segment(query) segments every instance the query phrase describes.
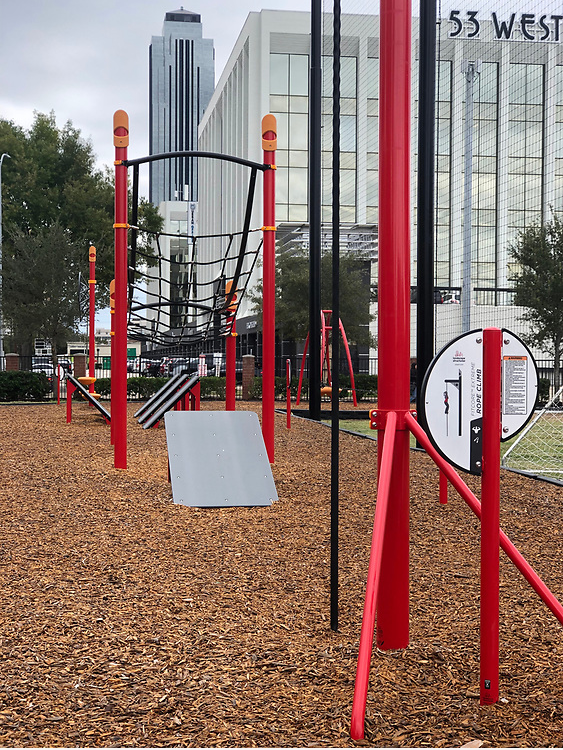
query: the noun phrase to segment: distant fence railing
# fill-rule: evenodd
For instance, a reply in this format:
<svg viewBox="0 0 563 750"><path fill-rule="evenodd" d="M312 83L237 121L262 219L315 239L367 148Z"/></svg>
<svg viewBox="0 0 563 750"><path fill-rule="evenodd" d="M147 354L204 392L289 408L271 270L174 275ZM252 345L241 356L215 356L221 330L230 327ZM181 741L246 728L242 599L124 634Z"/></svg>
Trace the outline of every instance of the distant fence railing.
<svg viewBox="0 0 563 750"><path fill-rule="evenodd" d="M169 377L184 369L196 372L198 363L197 359L189 360L178 358L151 360L143 356L128 359L128 378ZM360 354L352 358L352 366L358 400L371 401L377 397L378 358ZM308 399L309 355L305 357L304 366L301 354L276 356L276 395L280 398L285 398L286 361L290 360L292 377L292 395L296 396L300 372L303 364L303 378L301 398ZM53 371L52 363L44 358L19 356L18 369L35 372L45 372L52 383L51 397L56 398L58 392L61 398L66 398L66 380L64 376L65 368L75 375L71 359L63 358L58 373ZM555 382L554 361L549 359L536 360L540 382L540 402L544 402L555 395L558 386ZM348 361L346 357L341 357L340 362L340 379L343 390L342 400L352 400ZM95 379L104 381L111 378L111 362L108 356L96 362ZM210 360L206 375L221 378L225 376L225 364L222 360ZM242 362L237 359L237 398L242 398L240 385L242 372ZM254 393L259 394L260 389L261 363L257 358L255 370L258 383ZM223 390L219 388L209 390L209 398L222 398ZM11 369L6 356L0 358L0 371ZM323 384L329 384L329 373L325 363L322 378ZM142 387L136 393L133 388L131 398L142 398ZM109 389L103 388L102 398L109 398ZM560 369L563 376L563 362ZM58 374L62 375L58 384Z"/></svg>

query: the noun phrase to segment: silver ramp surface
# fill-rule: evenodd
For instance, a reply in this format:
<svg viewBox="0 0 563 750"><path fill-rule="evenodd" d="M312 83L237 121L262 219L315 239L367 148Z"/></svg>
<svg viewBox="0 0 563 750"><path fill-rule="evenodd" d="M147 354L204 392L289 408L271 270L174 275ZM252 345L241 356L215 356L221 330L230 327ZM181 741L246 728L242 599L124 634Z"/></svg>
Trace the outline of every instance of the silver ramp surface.
<svg viewBox="0 0 563 750"><path fill-rule="evenodd" d="M257 414L253 412L187 411L169 411L164 415L173 499L174 503L197 507L269 506L278 498Z"/></svg>

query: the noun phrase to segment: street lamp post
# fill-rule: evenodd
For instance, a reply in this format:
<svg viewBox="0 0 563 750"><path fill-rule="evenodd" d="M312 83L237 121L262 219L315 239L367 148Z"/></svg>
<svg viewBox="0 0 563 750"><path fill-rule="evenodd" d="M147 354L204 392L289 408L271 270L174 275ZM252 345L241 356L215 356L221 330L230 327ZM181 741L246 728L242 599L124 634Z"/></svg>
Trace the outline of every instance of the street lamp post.
<svg viewBox="0 0 563 750"><path fill-rule="evenodd" d="M4 369L4 360L3 337L3 328L2 305L2 191L1 174L2 164L5 157L11 158L8 153L3 153L0 157L0 371Z"/></svg>

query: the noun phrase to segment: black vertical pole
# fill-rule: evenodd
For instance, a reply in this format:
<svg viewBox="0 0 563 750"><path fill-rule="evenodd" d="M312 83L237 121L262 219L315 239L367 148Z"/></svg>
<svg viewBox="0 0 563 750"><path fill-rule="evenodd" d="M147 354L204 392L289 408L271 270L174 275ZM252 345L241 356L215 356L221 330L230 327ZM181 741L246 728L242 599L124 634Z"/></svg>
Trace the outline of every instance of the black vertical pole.
<svg viewBox="0 0 563 750"><path fill-rule="evenodd" d="M321 98L322 86L321 53L322 29L322 0L311 0L311 40L310 63L309 118L309 198L308 196L310 259L309 299L309 415L311 419L321 420L321 340L321 196Z"/></svg>
<svg viewBox="0 0 563 750"><path fill-rule="evenodd" d="M434 146L435 119L436 63L436 0L420 0L419 70L418 154L417 244L417 414L423 414L420 405L422 380L434 354L433 338L434 328L434 177L435 169Z"/></svg>
<svg viewBox="0 0 563 750"><path fill-rule="evenodd" d="M338 558L339 526L339 393L340 371L340 338L339 321L340 293L339 276L340 260L339 256L340 248L340 87L341 6L340 0L334 0L333 41L333 148L332 167L332 313L331 317L332 335L332 395L331 436L331 575L330 579L331 629L338 630Z"/></svg>

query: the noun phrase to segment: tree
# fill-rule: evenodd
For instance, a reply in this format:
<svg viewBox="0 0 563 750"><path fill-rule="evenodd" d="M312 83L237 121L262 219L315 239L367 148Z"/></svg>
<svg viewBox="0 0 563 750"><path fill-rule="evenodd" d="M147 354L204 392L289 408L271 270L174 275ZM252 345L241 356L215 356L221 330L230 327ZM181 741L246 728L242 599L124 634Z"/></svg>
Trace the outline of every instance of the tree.
<svg viewBox="0 0 563 750"><path fill-rule="evenodd" d="M96 246L97 308L107 307L109 300L109 284L114 275L114 199L113 176L109 170L102 171L95 168L95 158L92 147L68 121L62 129L57 128L54 112L48 115L37 113L29 132L7 120L0 120L0 153L7 152L12 157L3 170L3 309L11 315L13 342L21 353L30 352L32 338L51 324L52 310L47 297L37 298L31 297L32 290L42 290L46 281L38 264L28 264L27 245L42 249L44 263L51 264L48 241L57 236L59 244L52 244L53 252L61 252L59 230L63 232L68 257L72 256L72 263L60 265L58 256L53 257L53 264L61 275L59 286L78 297L78 276L88 277L88 248L90 244ZM155 207L143 200L139 210L139 221L150 230L160 230L162 222ZM20 298L12 298L15 289L22 291L22 279L28 284L30 293L22 295L37 317L33 319L23 310ZM14 315L17 310L27 322L26 328ZM147 250L146 236L142 236L140 244ZM50 228L54 229L53 236L46 232Z"/></svg>
<svg viewBox="0 0 563 750"><path fill-rule="evenodd" d="M294 247L276 254L276 327L283 339L305 339L309 330L309 254L307 248ZM368 256L356 251L343 250L340 254L340 316L350 343L358 345L371 344L369 324L373 317L368 309L373 298L370 282L370 260ZM322 253L321 262L321 309L332 309L332 252L327 250ZM260 282L250 296L255 310L261 315L262 303L262 286Z"/></svg>
<svg viewBox="0 0 563 750"><path fill-rule="evenodd" d="M5 296L4 316L15 340L24 340L30 331L51 343L53 354L57 352L59 345L64 343L80 317L76 278L76 270L80 264L77 247L71 242L69 233L56 223L31 233L25 233L20 230L13 235L12 251L4 260L5 275L4 288Z"/></svg>
<svg viewBox="0 0 563 750"><path fill-rule="evenodd" d="M514 283L515 295L515 304L527 308L521 319L530 323L531 332L525 337L528 343L550 352L554 357L554 376L556 388L560 382L560 362L563 352L563 222L554 213L550 222L533 224L521 231L510 249L513 259L520 267L510 280Z"/></svg>

